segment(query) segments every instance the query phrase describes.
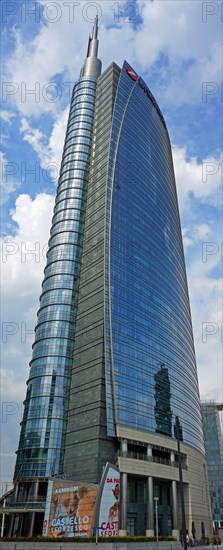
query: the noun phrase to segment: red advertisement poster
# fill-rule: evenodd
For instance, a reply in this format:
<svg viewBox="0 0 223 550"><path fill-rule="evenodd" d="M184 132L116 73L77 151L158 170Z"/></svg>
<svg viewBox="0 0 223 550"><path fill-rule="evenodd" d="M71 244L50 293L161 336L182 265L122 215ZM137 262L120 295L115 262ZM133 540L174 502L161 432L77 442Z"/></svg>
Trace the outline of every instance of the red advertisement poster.
<svg viewBox="0 0 223 550"><path fill-rule="evenodd" d="M100 507L99 520L99 532L100 536L110 537L111 536L118 536L119 532L119 515L120 493L120 474L115 468L109 467L106 473L104 484L102 491Z"/></svg>

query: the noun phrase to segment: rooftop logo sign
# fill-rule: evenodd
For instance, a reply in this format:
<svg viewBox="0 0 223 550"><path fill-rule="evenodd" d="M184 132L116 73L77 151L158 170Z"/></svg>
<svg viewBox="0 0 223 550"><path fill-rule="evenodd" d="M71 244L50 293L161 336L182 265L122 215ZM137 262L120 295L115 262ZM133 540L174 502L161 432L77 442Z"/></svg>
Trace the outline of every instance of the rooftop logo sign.
<svg viewBox="0 0 223 550"><path fill-rule="evenodd" d="M135 81L139 80L138 79L138 76L137 75L133 70L131 67L127 67L126 70L127 74Z"/></svg>

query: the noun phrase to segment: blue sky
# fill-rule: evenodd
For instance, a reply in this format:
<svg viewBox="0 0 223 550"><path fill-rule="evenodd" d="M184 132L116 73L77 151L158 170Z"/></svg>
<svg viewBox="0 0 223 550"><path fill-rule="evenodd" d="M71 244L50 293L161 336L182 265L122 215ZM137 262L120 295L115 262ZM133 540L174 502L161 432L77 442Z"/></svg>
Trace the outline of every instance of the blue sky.
<svg viewBox="0 0 223 550"><path fill-rule="evenodd" d="M221 323L222 313L222 266L220 249L222 240L222 104L221 93L222 71L222 42L221 2L206 2L190 0L140 0L136 2L90 1L64 1L30 0L26 2L3 0L1 8L3 62L1 127L2 131L2 257L1 264L3 277L2 324L3 367L2 372L2 426L3 430L2 465L3 490L12 477L19 431L33 336L55 194L57 176L62 152L71 88L79 74L86 52L88 38L95 15L99 15L100 55L104 70L113 60L121 66L125 58L148 84L164 114L171 138L185 250L201 399L223 400Z"/></svg>

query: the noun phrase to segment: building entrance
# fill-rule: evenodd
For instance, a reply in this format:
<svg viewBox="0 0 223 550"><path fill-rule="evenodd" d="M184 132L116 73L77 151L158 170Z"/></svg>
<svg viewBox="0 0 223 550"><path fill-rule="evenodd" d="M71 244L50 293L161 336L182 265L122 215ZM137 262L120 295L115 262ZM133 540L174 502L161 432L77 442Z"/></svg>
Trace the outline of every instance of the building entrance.
<svg viewBox="0 0 223 550"><path fill-rule="evenodd" d="M129 535L136 536L145 535L147 527L147 482L146 478L138 477L128 475L128 493L127 500L128 498L127 515L127 531ZM171 486L170 482L166 482L154 479L154 497L158 497L158 536L172 536L172 522L171 499ZM154 508L154 534L156 534L156 522L155 505Z"/></svg>

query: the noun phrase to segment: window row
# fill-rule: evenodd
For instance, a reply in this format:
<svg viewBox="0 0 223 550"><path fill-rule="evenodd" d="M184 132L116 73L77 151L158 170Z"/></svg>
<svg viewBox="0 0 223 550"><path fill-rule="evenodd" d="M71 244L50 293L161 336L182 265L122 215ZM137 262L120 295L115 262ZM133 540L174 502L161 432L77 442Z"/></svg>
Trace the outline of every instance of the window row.
<svg viewBox="0 0 223 550"><path fill-rule="evenodd" d="M83 160L78 159L75 161L71 161L61 166L60 177L60 181L61 183L61 179L66 173L67 177L70 177L81 176L81 169L83 173L87 173L89 168L89 160L84 158L84 156L83 155Z"/></svg>
<svg viewBox="0 0 223 550"><path fill-rule="evenodd" d="M75 203L75 199L77 202L80 197L82 199L80 200L86 199L86 191L83 190L83 187L75 189L75 197L72 203L70 204L76 206L78 203ZM80 169L76 170L70 170L66 173L68 178L73 178L75 175L80 176L85 174L85 171L80 171ZM60 195L60 193L56 198L55 208L54 212L57 212L57 208L60 202L61 202ZM69 207L69 203L68 202L66 207L66 205L64 205L63 204L64 208ZM80 201L80 209L82 205Z"/></svg>
<svg viewBox="0 0 223 550"><path fill-rule="evenodd" d="M69 289L65 290L61 289L56 289L58 290L51 290L41 295L40 302L42 307L45 305L49 305L57 303L60 304L68 304L72 305L73 303L73 290L69 290Z"/></svg>
<svg viewBox="0 0 223 550"><path fill-rule="evenodd" d="M68 260L80 260L82 255L82 249L79 245L68 243L70 244L64 244L56 246L49 250L47 254L47 265L52 262L54 261L63 260L61 261Z"/></svg>
<svg viewBox="0 0 223 550"><path fill-rule="evenodd" d="M78 221L74 220L66 220L68 221L64 221L56 223L57 224L54 223L51 230L51 236L58 234L64 231L73 231L78 232L79 230L83 231L84 226L83 222Z"/></svg>
<svg viewBox="0 0 223 550"><path fill-rule="evenodd" d="M40 368L47 369L46 373L46 375L48 371L51 374L53 374L53 370L56 370L56 374L57 372L58 367L62 369L65 373L66 369L70 369L72 366L72 360L65 357L60 357L48 356L45 358L41 358L33 360L30 363L31 369L30 373L30 377L32 377L32 374L33 370Z"/></svg>
<svg viewBox="0 0 223 550"><path fill-rule="evenodd" d="M77 262L71 261L65 261L60 260L62 261L57 261L47 265L44 271L44 278L46 278L49 276L58 274L63 273L61 274L68 275L79 276L80 270L80 262L76 261Z"/></svg>
<svg viewBox="0 0 223 550"><path fill-rule="evenodd" d="M83 120L81 121L72 122L67 129L66 136L66 142L71 138L72 138L77 135L77 132L82 132L82 130L84 134L85 131L90 132L92 131L92 120L84 121Z"/></svg>
<svg viewBox="0 0 223 550"><path fill-rule="evenodd" d="M59 233L58 234L50 238L49 243L49 248L56 246L60 244L67 244L69 243L74 244L78 242L80 238L80 235L83 234L83 231L76 232L74 231L69 231L65 232Z"/></svg>
<svg viewBox="0 0 223 550"><path fill-rule="evenodd" d="M82 194L86 195L86 192L84 188L84 186L76 187L78 186L73 186L70 184L71 185L67 185L65 189L64 189L60 187L56 200L56 204L58 204L59 201L71 198L75 198L74 199L82 196Z"/></svg>
<svg viewBox="0 0 223 550"><path fill-rule="evenodd" d="M76 209L70 209L63 211L61 211L53 216L52 223L52 227L57 223L63 221L70 220L79 221L83 221L84 217L84 213L83 210L81 210L74 208Z"/></svg>
<svg viewBox="0 0 223 550"><path fill-rule="evenodd" d="M75 324L73 324L69 323L69 326L65 328L66 327L54 327L54 322L53 324L52 322L50 327L45 327L46 323L44 323L39 326L38 327L35 334L35 342L36 342L41 339L46 338L51 338L55 337L60 338L60 337L70 339L72 339L74 335Z"/></svg>
<svg viewBox="0 0 223 550"><path fill-rule="evenodd" d="M90 136L84 135L76 135L78 136L72 138L68 141L66 141L64 147L63 158L65 158L67 154L69 154L73 152L84 151L84 152L89 151L91 143L91 134L88 135Z"/></svg>

